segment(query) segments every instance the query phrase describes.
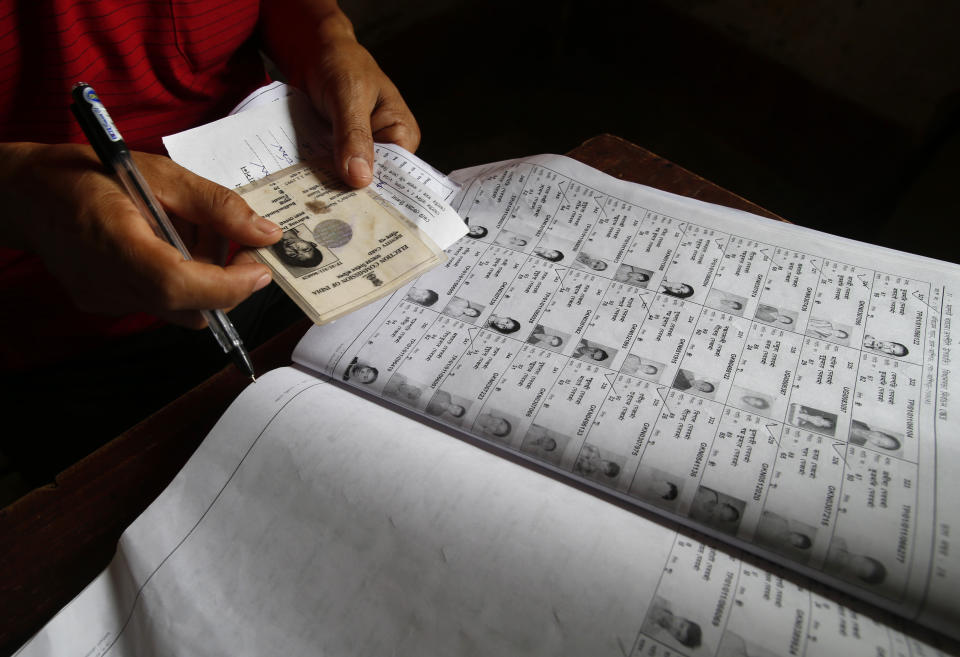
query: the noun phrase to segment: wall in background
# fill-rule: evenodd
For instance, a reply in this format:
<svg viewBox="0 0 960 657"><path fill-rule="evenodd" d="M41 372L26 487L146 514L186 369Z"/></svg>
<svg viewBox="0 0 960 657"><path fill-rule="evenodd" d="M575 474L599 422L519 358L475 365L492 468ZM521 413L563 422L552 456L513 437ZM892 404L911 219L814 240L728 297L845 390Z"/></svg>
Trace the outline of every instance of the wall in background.
<svg viewBox="0 0 960 657"><path fill-rule="evenodd" d="M960 99L960 41L955 36L960 21L960 3L936 0L810 0L801 3L783 0L657 0L663 4L728 36L759 54L781 63L836 95L859 104L881 117L904 127L918 140L924 138L939 121L956 110Z"/></svg>
<svg viewBox="0 0 960 657"><path fill-rule="evenodd" d="M810 0L807 4L745 0L657 0L649 2L546 0L434 0L400 8L366 0L348 0L342 4L354 21L359 36L398 85L424 129L420 154L442 170L542 152L564 152L601 131L618 134L798 223L830 232L955 260L948 240L928 238L952 227L956 211L950 167L960 161L957 104L960 99L960 41L950 33L960 7L924 0L913 3Z"/></svg>

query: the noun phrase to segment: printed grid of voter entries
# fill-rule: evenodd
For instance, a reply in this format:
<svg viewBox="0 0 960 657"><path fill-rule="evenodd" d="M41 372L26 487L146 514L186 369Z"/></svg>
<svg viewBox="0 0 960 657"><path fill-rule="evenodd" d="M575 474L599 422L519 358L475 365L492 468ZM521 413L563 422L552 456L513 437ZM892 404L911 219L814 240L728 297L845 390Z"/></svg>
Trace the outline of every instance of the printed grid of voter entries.
<svg viewBox="0 0 960 657"><path fill-rule="evenodd" d="M930 309L935 311L940 295L930 285L730 234L660 214L608 196L541 166L518 164L496 170L460 194L458 210L478 232L453 246L438 299L405 299L385 318L370 344L390 332L405 338L418 321L423 329L405 342L384 370L386 396L567 471L721 533L733 535L888 598L902 601L914 542L918 448L913 412L925 389L924 367L936 359L922 347ZM888 522L900 540L883 549L855 544L862 523ZM485 360L502 362L474 395L452 385L460 367L483 372ZM412 359L439 361L448 358L429 380L411 381L399 370ZM884 575L858 579L844 566L853 554L880 562ZM796 508L812 487L824 490L819 508ZM588 408L569 425L569 407ZM678 472L678 462L691 463L689 471ZM906 427L890 425L906 416ZM517 398L530 402L518 411Z"/></svg>

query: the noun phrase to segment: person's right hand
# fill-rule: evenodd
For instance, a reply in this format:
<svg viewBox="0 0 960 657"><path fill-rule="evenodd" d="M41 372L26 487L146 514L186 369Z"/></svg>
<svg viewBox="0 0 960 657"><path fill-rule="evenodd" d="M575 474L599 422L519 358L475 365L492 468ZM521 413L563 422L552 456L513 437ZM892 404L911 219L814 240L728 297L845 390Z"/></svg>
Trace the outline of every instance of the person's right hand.
<svg viewBox="0 0 960 657"><path fill-rule="evenodd" d="M115 315L143 311L186 327L201 328L206 325L199 310L231 308L271 282L270 270L242 252L231 265L224 265L226 237L249 247L267 246L281 239L280 227L254 213L237 193L189 172L165 157L136 152L133 157L154 193L176 224L195 260L185 261L177 249L155 235L117 178L107 173L89 145L0 144L0 193L5 200L4 217L0 226L0 245L37 254L82 311Z"/></svg>

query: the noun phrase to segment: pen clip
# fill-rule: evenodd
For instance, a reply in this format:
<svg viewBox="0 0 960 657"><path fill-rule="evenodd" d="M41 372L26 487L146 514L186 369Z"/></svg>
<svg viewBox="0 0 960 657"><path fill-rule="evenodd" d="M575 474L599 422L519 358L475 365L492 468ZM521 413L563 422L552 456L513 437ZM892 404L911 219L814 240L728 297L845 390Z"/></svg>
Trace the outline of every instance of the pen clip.
<svg viewBox="0 0 960 657"><path fill-rule="evenodd" d="M74 85L71 94L73 98L70 108L90 144L103 164L110 173L115 173L114 161L121 154L127 151L125 143L95 91L87 84L81 82Z"/></svg>

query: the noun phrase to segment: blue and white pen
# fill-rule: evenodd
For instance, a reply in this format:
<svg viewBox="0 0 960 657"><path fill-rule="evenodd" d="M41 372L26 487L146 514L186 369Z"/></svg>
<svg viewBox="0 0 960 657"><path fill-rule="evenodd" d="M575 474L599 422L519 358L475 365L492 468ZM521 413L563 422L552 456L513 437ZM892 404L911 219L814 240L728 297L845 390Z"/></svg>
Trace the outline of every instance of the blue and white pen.
<svg viewBox="0 0 960 657"><path fill-rule="evenodd" d="M73 86L71 109L91 145L106 168L119 177L134 203L158 236L177 248L185 260L192 260L191 256L178 233L135 164L130 152L104 106L93 88L82 82ZM231 355L236 365L255 381L255 372L249 356L233 324L221 309L201 311L216 339L225 352Z"/></svg>

